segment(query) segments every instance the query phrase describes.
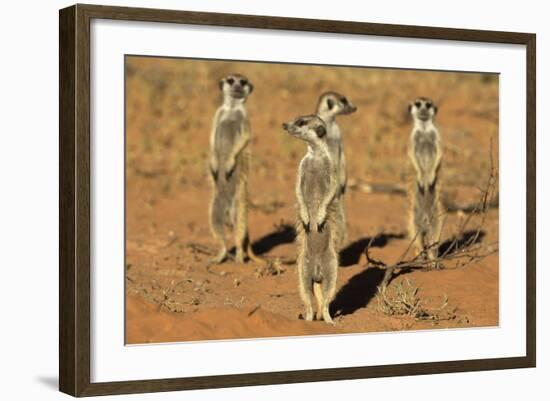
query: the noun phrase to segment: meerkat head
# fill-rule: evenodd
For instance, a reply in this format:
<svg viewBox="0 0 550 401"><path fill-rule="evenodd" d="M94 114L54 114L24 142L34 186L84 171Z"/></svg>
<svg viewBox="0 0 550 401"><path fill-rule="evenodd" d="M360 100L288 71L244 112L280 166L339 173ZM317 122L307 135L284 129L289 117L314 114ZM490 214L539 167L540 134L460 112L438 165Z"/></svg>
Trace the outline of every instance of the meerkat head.
<svg viewBox="0 0 550 401"><path fill-rule="evenodd" d="M409 112L415 120L427 121L432 120L437 113L438 110L437 107L431 99L424 97L418 98L408 106Z"/></svg>
<svg viewBox="0 0 550 401"><path fill-rule="evenodd" d="M338 93L334 92L326 92L320 96L317 107L317 114L322 115L328 115L333 116L350 114L356 111L357 107L348 99L344 96Z"/></svg>
<svg viewBox="0 0 550 401"><path fill-rule="evenodd" d="M228 97L234 99L240 99L245 100L251 94L253 90L253 86L251 82L244 76L239 74L231 74L219 80L219 87L223 94L224 98Z"/></svg>
<svg viewBox="0 0 550 401"><path fill-rule="evenodd" d="M294 120L287 123L283 123L283 129L290 134L311 144L315 144L325 140L327 131L325 122L320 118L314 115L306 116L299 117Z"/></svg>

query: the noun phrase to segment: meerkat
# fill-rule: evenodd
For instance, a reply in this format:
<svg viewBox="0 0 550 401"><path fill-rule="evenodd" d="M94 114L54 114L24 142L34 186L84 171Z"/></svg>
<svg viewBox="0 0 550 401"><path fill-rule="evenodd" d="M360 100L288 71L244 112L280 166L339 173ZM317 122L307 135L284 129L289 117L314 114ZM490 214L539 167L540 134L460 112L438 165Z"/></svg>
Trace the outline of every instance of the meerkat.
<svg viewBox="0 0 550 401"><path fill-rule="evenodd" d="M335 235L336 231L334 221L336 212L334 200L339 189L339 182L335 164L328 149L327 138L327 128L325 122L319 117L313 115L298 118L291 122L283 124L283 129L293 136L306 142L308 146L307 152L299 164L295 189L298 209L297 217L298 249L297 266L300 295L305 306L305 320L309 321L313 320L313 297L316 297L317 307L316 318L330 324L334 324L330 315L329 306L335 294L338 265L338 255L336 250Z"/></svg>
<svg viewBox="0 0 550 401"><path fill-rule="evenodd" d="M212 233L220 248L218 253L209 263L223 263L228 257L228 253L224 233L224 227L229 226L233 228L236 251L235 258L236 262L241 263L245 262L245 256L256 261L260 260L252 250L248 234L247 215L248 200L247 195L247 188L249 161L250 156L248 146L251 139L251 131L245 104L254 87L246 77L238 74L231 74L219 80L219 88L222 93L223 103L217 110L214 117L210 138L210 152L209 169L213 184L213 194L210 206L210 225Z"/></svg>
<svg viewBox="0 0 550 401"><path fill-rule="evenodd" d="M338 189L336 199L336 220L337 232L335 235L337 247L340 251L347 241L347 227L344 206L343 197L346 190L347 180L346 162L342 136L340 128L335 120L337 115L347 115L355 112L357 108L351 101L341 94L334 92L327 92L322 94L319 98L316 110L316 114L325 122L327 129L327 145L332 158L336 166L338 181Z"/></svg>
<svg viewBox="0 0 550 401"><path fill-rule="evenodd" d="M409 235L414 238L418 251L425 251L429 260L435 260L438 251L435 245L439 240L441 227L441 206L439 196L439 189L438 176L441 164L442 154L440 135L438 130L433 121L438 110L433 101L422 96L409 105L409 110L414 122L409 145L409 156L416 174L411 190L411 209L409 225Z"/></svg>

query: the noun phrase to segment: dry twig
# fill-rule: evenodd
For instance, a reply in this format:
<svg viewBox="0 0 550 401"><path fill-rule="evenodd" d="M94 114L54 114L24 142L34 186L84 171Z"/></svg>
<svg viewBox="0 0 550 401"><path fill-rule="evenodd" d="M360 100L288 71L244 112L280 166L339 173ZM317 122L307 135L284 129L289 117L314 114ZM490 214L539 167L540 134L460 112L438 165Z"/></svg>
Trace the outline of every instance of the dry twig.
<svg viewBox="0 0 550 401"><path fill-rule="evenodd" d="M392 292L385 288L379 288L377 296L378 306L378 310L383 313L390 316L409 316L417 320L428 320L432 321L451 320L457 317L454 311L447 311L445 310L448 305L448 297L444 295L442 305L436 308L428 308L425 303L418 294L419 288L414 286L409 280L405 279L395 285Z"/></svg>

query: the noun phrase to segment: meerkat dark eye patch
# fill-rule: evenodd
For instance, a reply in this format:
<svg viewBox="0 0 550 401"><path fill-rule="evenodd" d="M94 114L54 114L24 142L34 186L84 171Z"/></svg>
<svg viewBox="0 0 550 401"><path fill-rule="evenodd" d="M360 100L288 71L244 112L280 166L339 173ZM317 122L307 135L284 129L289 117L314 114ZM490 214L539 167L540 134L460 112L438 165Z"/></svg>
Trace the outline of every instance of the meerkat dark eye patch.
<svg viewBox="0 0 550 401"><path fill-rule="evenodd" d="M432 107L432 103L428 102L426 104L426 108L429 109Z"/></svg>
<svg viewBox="0 0 550 401"><path fill-rule="evenodd" d="M421 102L419 101L417 101L414 103L415 107L420 108L421 106Z"/></svg>
<svg viewBox="0 0 550 401"><path fill-rule="evenodd" d="M228 78L227 81L228 84L233 85L234 81L235 82L233 78Z"/></svg>
<svg viewBox="0 0 550 401"><path fill-rule="evenodd" d="M302 126L306 125L306 121L302 119L298 119L295 124L299 127L304 127Z"/></svg>
<svg viewBox="0 0 550 401"><path fill-rule="evenodd" d="M240 82L241 86L244 86L249 82L245 79L241 79Z"/></svg>
<svg viewBox="0 0 550 401"><path fill-rule="evenodd" d="M324 126L320 125L315 128L315 131L318 137L321 138L325 136L326 134L326 130Z"/></svg>
<svg viewBox="0 0 550 401"><path fill-rule="evenodd" d="M341 102L345 105L349 104L348 103L348 101L346 97L342 97L341 100Z"/></svg>
<svg viewBox="0 0 550 401"><path fill-rule="evenodd" d="M332 99L328 99L327 102L327 106L330 111L334 106L334 101Z"/></svg>

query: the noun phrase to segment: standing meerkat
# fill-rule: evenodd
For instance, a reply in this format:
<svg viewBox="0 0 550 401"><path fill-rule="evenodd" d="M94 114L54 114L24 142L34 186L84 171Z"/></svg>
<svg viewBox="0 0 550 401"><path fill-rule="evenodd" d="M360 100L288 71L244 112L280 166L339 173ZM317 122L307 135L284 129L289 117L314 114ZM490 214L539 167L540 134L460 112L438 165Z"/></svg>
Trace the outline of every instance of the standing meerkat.
<svg viewBox="0 0 550 401"><path fill-rule="evenodd" d="M238 74L231 74L220 80L219 87L223 95L223 103L217 110L214 117L210 140L210 148L211 152L209 166L214 188L212 200L210 206L210 224L212 233L219 244L220 250L210 263L222 263L227 259L228 253L224 233L224 226L232 226L234 233L236 251L235 260L239 263L244 262L246 256L254 260L259 260L252 251L248 233L247 220L247 188L249 161L248 145L251 138L250 126L245 106L246 100L253 90L253 86L246 77Z"/></svg>
<svg viewBox="0 0 550 401"><path fill-rule="evenodd" d="M336 227L338 231L335 235L337 250L341 249L347 241L347 231L343 197L346 189L347 181L346 161L341 131L335 120L337 115L345 115L353 113L357 110L356 106L344 96L335 92L327 92L322 94L319 98L316 111L317 116L321 118L325 123L327 128L327 143L329 151L336 167L338 182L338 189L336 199Z"/></svg>
<svg viewBox="0 0 550 401"><path fill-rule="evenodd" d="M329 311L329 307L335 293L338 265L338 257L335 241L335 204L334 200L337 194L339 183L335 165L327 145L327 130L325 122L317 116L304 116L283 125L283 129L293 136L306 142L308 146L307 152L299 164L296 185L296 192L298 207L297 231L298 235L298 253L297 262L298 279L300 294L306 310L305 315L305 320L309 321L313 320L313 309L312 300L314 295L317 302L317 308L316 319L322 319L327 323L334 324Z"/></svg>
<svg viewBox="0 0 550 401"><path fill-rule="evenodd" d="M438 110L433 101L422 96L409 105L409 111L414 121L414 125L411 134L409 148L409 157L414 167L416 175L411 191L411 209L409 227L409 235L414 238L418 251L424 250L430 260L436 260L438 249L434 245L439 240L441 228L441 206L439 196L438 174L440 169L442 154L440 136L439 132L434 123L434 118Z"/></svg>

